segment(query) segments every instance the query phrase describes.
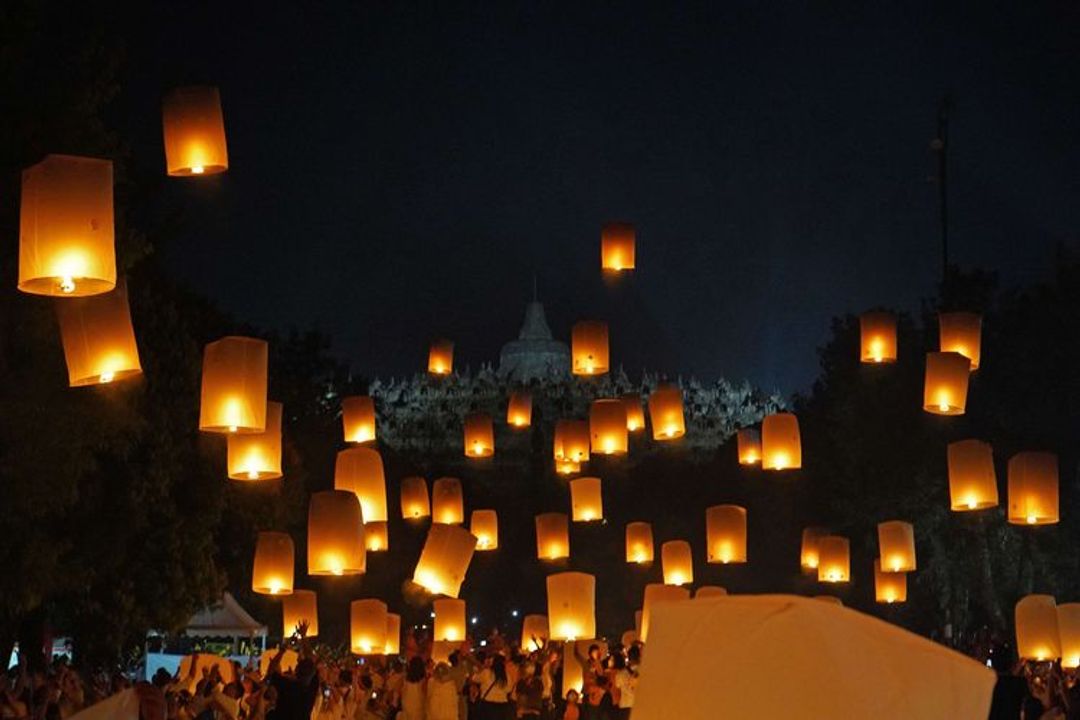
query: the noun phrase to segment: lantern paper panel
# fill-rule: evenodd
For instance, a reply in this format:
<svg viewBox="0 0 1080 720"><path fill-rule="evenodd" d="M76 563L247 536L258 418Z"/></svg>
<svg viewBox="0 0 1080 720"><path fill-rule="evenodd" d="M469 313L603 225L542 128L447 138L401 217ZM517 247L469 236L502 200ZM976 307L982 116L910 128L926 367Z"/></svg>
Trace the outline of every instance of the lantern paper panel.
<svg viewBox="0 0 1080 720"><path fill-rule="evenodd" d="M1056 660L1062 656L1056 601L1051 595L1030 594L1020 599L1015 606L1015 623L1018 656L1024 660L1047 661Z"/></svg>
<svg viewBox="0 0 1080 720"><path fill-rule="evenodd" d="M433 600L434 621L433 640L440 641L462 642L465 638L466 630L466 605L464 600L453 598L441 598Z"/></svg>
<svg viewBox="0 0 1080 720"><path fill-rule="evenodd" d="M797 417L790 413L777 413L766 416L763 420L761 432L762 452L762 469L777 470L799 469L802 465L801 438Z"/></svg>
<svg viewBox="0 0 1080 720"><path fill-rule="evenodd" d="M569 557L569 525L567 515L560 513L545 513L536 516L535 520L537 541L538 558L542 560L557 560Z"/></svg>
<svg viewBox="0 0 1080 720"><path fill-rule="evenodd" d="M389 550L389 540L388 521L373 521L364 523L365 547L368 552L381 552Z"/></svg>
<svg viewBox="0 0 1080 720"><path fill-rule="evenodd" d="M366 572L366 551L361 506L353 492L334 490L312 493L309 505L308 528L308 574L313 575L352 575Z"/></svg>
<svg viewBox="0 0 1080 720"><path fill-rule="evenodd" d="M282 477L281 461L282 457L282 425L283 407L281 403L268 401L266 412L266 427L262 433L239 434L231 434L227 436L227 469L229 479L252 481L274 479Z"/></svg>
<svg viewBox="0 0 1080 720"><path fill-rule="evenodd" d="M564 572L550 575L546 579L548 606L549 632L552 640L574 640L580 638L592 638L596 636L595 606L595 577L589 574L578 572Z"/></svg>
<svg viewBox="0 0 1080 720"><path fill-rule="evenodd" d="M940 348L941 352L956 352L970 360L970 372L978 369L981 357L981 334L982 318L979 314L967 312L950 312L939 314L939 326Z"/></svg>
<svg viewBox="0 0 1080 720"><path fill-rule="evenodd" d="M490 416L482 413L470 413L464 417L464 452L466 457L475 458L482 458L491 457L494 453L494 431L493 422Z"/></svg>
<svg viewBox="0 0 1080 720"><path fill-rule="evenodd" d="M607 373L609 369L609 351L608 328L607 323L596 321L580 321L573 326L571 338L572 350L572 370L574 375L598 375Z"/></svg>
<svg viewBox="0 0 1080 720"><path fill-rule="evenodd" d="M652 426L653 439L659 441L673 440L682 437L685 433L685 425L682 393L679 387L671 384L661 384L649 395L648 402L650 419Z"/></svg>
<svg viewBox="0 0 1080 720"><path fill-rule="evenodd" d="M533 402L531 393L524 390L517 390L510 394L507 410L507 424L511 427L517 429L528 428L531 424Z"/></svg>
<svg viewBox="0 0 1080 720"><path fill-rule="evenodd" d="M212 86L190 86L173 89L165 98L163 104L163 129L167 171L168 176L200 176L222 173L228 169L227 146L219 90Z"/></svg>
<svg viewBox="0 0 1080 720"><path fill-rule="evenodd" d="M386 640L383 652L384 655L394 657L400 655L401 621L401 615L387 612Z"/></svg>
<svg viewBox="0 0 1080 720"><path fill-rule="evenodd" d="M422 477L411 476L402 479L400 489L401 506L403 519L418 519L430 516L430 510L428 490L426 480Z"/></svg>
<svg viewBox="0 0 1080 720"><path fill-rule="evenodd" d="M947 450L947 456L951 509L955 511L968 511L996 507L999 501L997 484L991 444L974 439L949 443Z"/></svg>
<svg viewBox="0 0 1080 720"><path fill-rule="evenodd" d="M454 344L448 340L437 340L432 343L429 351L428 372L434 375L448 375L452 372Z"/></svg>
<svg viewBox="0 0 1080 720"><path fill-rule="evenodd" d="M654 558L654 544L651 524L647 522L635 521L627 524L625 533L626 551L626 562L643 564L652 562Z"/></svg>
<svg viewBox="0 0 1080 720"><path fill-rule="evenodd" d="M729 594L726 588L719 586L708 585L697 588L694 594L694 599L717 597L724 597Z"/></svg>
<svg viewBox="0 0 1080 720"><path fill-rule="evenodd" d="M1059 632L1061 664L1063 668L1074 669L1080 666L1080 603L1064 603L1057 606L1057 619Z"/></svg>
<svg viewBox="0 0 1080 720"><path fill-rule="evenodd" d="M435 523L430 528L413 576L413 582L423 587L432 594L440 594L457 598L476 547L476 538L466 530L456 525Z"/></svg>
<svg viewBox="0 0 1080 720"><path fill-rule="evenodd" d="M664 602L676 602L690 599L690 593L689 589L670 584L650 583L645 586L641 614L639 636L642 642L647 642L650 628L651 613L657 603Z"/></svg>
<svg viewBox="0 0 1080 720"><path fill-rule="evenodd" d="M263 433L266 427L268 364L268 345L265 341L248 337L228 336L205 345L202 373L199 429L206 432L223 433Z"/></svg>
<svg viewBox="0 0 1080 720"><path fill-rule="evenodd" d="M891 363L897 361L897 328L896 317L892 313L875 311L863 313L860 318L861 352L860 358L862 363L876 364L885 363Z"/></svg>
<svg viewBox="0 0 1080 720"><path fill-rule="evenodd" d="M951 416L964 414L966 405L970 372L970 362L968 358L956 352L927 352L924 386L924 396L923 409L928 413Z"/></svg>
<svg viewBox="0 0 1080 720"><path fill-rule="evenodd" d="M640 393L628 393L621 396L626 412L626 424L628 432L637 432L643 430L645 426L645 414Z"/></svg>
<svg viewBox="0 0 1080 720"><path fill-rule="evenodd" d="M735 505L719 505L710 507L706 511L707 562L714 564L745 563L747 559L747 512L745 508Z"/></svg>
<svg viewBox="0 0 1080 720"><path fill-rule="evenodd" d="M67 368L71 387L109 383L142 374L142 370L130 314L126 287L121 282L114 291L88 297L77 297L58 300L55 304Z"/></svg>
<svg viewBox="0 0 1080 720"><path fill-rule="evenodd" d="M907 598L907 575L903 572L884 572L881 567L880 560L874 560L875 594L876 602L885 604L904 603Z"/></svg>
<svg viewBox="0 0 1080 720"><path fill-rule="evenodd" d="M591 402L589 424L590 432L590 450L592 454L607 455L623 455L627 453L628 447L628 435L626 409L625 403L619 399L602 399Z"/></svg>
<svg viewBox="0 0 1080 720"><path fill-rule="evenodd" d="M916 570L916 557L913 524L902 521L886 521L878 524L878 532L880 564L882 572L910 572Z"/></svg>
<svg viewBox="0 0 1080 720"><path fill-rule="evenodd" d="M584 668L578 657L577 643L573 641L568 641L563 644L562 659L561 697L565 698L568 692L572 689L580 695L584 687ZM588 643L582 640L583 649L587 649Z"/></svg>
<svg viewBox="0 0 1080 720"><path fill-rule="evenodd" d="M848 538L834 535L827 535L819 539L818 549L819 553L818 580L822 582L835 583L846 582L850 581L850 548Z"/></svg>
<svg viewBox="0 0 1080 720"><path fill-rule="evenodd" d="M387 640L386 635L388 625L387 620L387 605L379 599L363 599L354 601L350 604L351 633L351 653L360 655L384 654Z"/></svg>
<svg viewBox="0 0 1080 720"><path fill-rule="evenodd" d="M687 541L679 540L672 540L661 544L661 555L662 571L665 584L674 585L692 584L694 579L691 546Z"/></svg>
<svg viewBox="0 0 1080 720"><path fill-rule="evenodd" d="M549 625L547 615L529 614L524 616L522 626L520 647L523 652L530 653L542 649L549 637Z"/></svg>
<svg viewBox="0 0 1080 720"><path fill-rule="evenodd" d="M342 399L342 417L345 442L358 444L370 442L376 440L376 420L374 399L368 396L352 396Z"/></svg>
<svg viewBox="0 0 1080 720"><path fill-rule="evenodd" d="M815 571L819 568L820 551L819 546L822 538L831 534L828 529L820 527L806 527L802 533L800 559L800 565L804 572Z"/></svg>
<svg viewBox="0 0 1080 720"><path fill-rule="evenodd" d="M265 531L258 534L256 543L252 577L252 589L254 593L272 595L287 595L293 593L294 575L294 543L287 533Z"/></svg>
<svg viewBox="0 0 1080 720"><path fill-rule="evenodd" d="M554 456L557 461L567 461L579 464L590 460L590 431L588 422L582 420L562 419L556 422L554 434Z"/></svg>
<svg viewBox="0 0 1080 720"><path fill-rule="evenodd" d="M617 272L635 269L635 256L636 234L634 226L630 223L618 222L607 223L602 229L601 236L601 250L602 270Z"/></svg>
<svg viewBox="0 0 1080 720"><path fill-rule="evenodd" d="M282 630L282 637L287 638L292 636L299 624L307 623L306 637L317 637L319 634L317 604L317 596L315 592L310 590L294 589L292 593L282 598L283 623Z"/></svg>
<svg viewBox="0 0 1080 720"><path fill-rule="evenodd" d="M498 548L498 523L497 514L494 509L478 509L471 512L470 521L470 531L477 538L476 551L491 551Z"/></svg>
<svg viewBox="0 0 1080 720"><path fill-rule="evenodd" d="M379 452L369 447L354 447L337 452L334 474L334 489L353 492L359 501L362 508L364 522L384 522L388 520L386 486L383 461Z"/></svg>
<svg viewBox="0 0 1080 720"><path fill-rule="evenodd" d="M1008 463L1008 522L1013 524L1030 525L1056 524L1059 520L1059 488L1058 459L1056 454L1043 452L1022 452L1013 456Z"/></svg>
<svg viewBox="0 0 1080 720"><path fill-rule="evenodd" d="M434 522L444 524L459 525L464 522L464 506L462 486L459 479L451 477L437 478L432 487L432 513Z"/></svg>
<svg viewBox="0 0 1080 720"><path fill-rule="evenodd" d="M573 522L588 522L603 520L603 510L601 484L601 479L597 477L582 477L570 481L572 516Z"/></svg>
<svg viewBox="0 0 1080 720"><path fill-rule="evenodd" d="M739 464L748 466L760 464L762 460L761 440L760 434L757 430L750 428L744 428L737 431L737 446L738 460Z"/></svg>

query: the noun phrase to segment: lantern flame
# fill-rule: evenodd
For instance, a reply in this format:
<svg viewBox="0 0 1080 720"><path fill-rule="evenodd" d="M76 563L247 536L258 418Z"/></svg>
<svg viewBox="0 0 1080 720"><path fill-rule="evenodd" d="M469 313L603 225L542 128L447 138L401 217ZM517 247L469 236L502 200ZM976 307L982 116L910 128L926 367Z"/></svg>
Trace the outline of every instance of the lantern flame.
<svg viewBox="0 0 1080 720"><path fill-rule="evenodd" d="M99 376L99 380L101 384L105 384L110 383L114 378L116 374L112 371L105 371Z"/></svg>
<svg viewBox="0 0 1080 720"><path fill-rule="evenodd" d="M191 168L192 174L204 174L204 166L200 165L196 165Z"/></svg>

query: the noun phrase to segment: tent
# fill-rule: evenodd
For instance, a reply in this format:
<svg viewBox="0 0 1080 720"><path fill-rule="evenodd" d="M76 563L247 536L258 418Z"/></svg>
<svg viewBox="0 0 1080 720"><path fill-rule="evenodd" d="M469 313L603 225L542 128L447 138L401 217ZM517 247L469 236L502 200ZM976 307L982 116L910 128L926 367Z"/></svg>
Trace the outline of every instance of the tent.
<svg viewBox="0 0 1080 720"><path fill-rule="evenodd" d="M713 720L719 718L837 718L986 720L996 679L994 672L963 655L888 623L844 607L793 595L733 596L656 604L631 720Z"/></svg>
<svg viewBox="0 0 1080 720"><path fill-rule="evenodd" d="M208 607L199 612L188 621L185 631L188 636L218 637L266 637L267 627L257 622L247 611L246 612L229 592L224 592L221 602Z"/></svg>

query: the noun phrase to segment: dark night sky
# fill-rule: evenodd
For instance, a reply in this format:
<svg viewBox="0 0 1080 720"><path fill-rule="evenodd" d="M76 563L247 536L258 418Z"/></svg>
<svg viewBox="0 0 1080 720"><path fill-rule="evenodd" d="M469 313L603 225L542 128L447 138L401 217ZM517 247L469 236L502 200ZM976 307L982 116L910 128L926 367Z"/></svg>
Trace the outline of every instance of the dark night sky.
<svg viewBox="0 0 1080 720"><path fill-rule="evenodd" d="M614 362L711 379L722 375L788 391L809 387L831 316L880 304L912 309L934 292L940 264L932 153L937 104L945 89L953 92L951 171L954 260L1000 271L1006 285L1033 281L1048 272L1056 243L1074 244L1080 171L1080 9L1073 3L789 3L757 2L666 3L493 3L467 11L403 9L398 2L269 3L254 15L226 4L160 3L127 20L128 62L121 119L143 164L163 170L158 99L167 87L195 80L221 86L232 167L220 180L169 180L160 206L181 209L185 227L162 251L184 280L240 318L269 328L318 327L334 336L335 350L363 374L397 375L423 368L428 340L442 334L455 340L460 364L495 360L501 344L516 334L535 272L554 332L565 340L574 320L593 317L610 321ZM604 286L598 268L599 227L608 219L632 220L639 227L639 271L616 287Z"/></svg>

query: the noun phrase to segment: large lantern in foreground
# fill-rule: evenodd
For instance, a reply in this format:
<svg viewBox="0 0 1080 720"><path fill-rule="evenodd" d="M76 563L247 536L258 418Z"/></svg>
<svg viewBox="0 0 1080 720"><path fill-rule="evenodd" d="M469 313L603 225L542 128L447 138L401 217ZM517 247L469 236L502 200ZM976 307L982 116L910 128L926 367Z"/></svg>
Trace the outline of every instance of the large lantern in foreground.
<svg viewBox="0 0 1080 720"><path fill-rule="evenodd" d="M897 333L896 318L891 312L864 312L860 317L861 350L860 357L862 363L888 363L895 362L897 358Z"/></svg>
<svg viewBox="0 0 1080 720"><path fill-rule="evenodd" d="M1080 603L1064 603L1057 606L1057 618L1060 642L1060 655L1062 667L1069 669L1080 667Z"/></svg>
<svg viewBox="0 0 1080 720"><path fill-rule="evenodd" d="M171 176L195 176L215 174L226 171L228 167L227 147L219 91L214 86L189 86L174 89L165 98L163 104L163 124L167 174Z"/></svg>
<svg viewBox="0 0 1080 720"><path fill-rule="evenodd" d="M620 222L613 222L605 225L601 233L601 250L602 270L616 272L635 269L635 247L636 235L634 226L628 223Z"/></svg>
<svg viewBox="0 0 1080 720"><path fill-rule="evenodd" d="M282 598L283 621L282 637L286 638L291 637L300 623L307 623L306 637L317 637L319 633L317 605L317 596L314 591L308 590L294 589L292 593Z"/></svg>
<svg viewBox="0 0 1080 720"><path fill-rule="evenodd" d="M679 387L671 384L662 384L657 386L649 396L648 401L650 419L652 426L653 439L659 441L673 440L683 436L685 432L685 425L682 392Z"/></svg>
<svg viewBox="0 0 1080 720"><path fill-rule="evenodd" d="M804 572L816 571L820 563L820 542L823 537L830 535L830 531L822 527L808 527L803 530L801 540L800 565Z"/></svg>
<svg viewBox="0 0 1080 720"><path fill-rule="evenodd" d="M366 551L360 502L352 492L331 490L312 493L309 506L307 552L308 556L308 574L313 575L352 575L366 572Z"/></svg>
<svg viewBox="0 0 1080 720"><path fill-rule="evenodd" d="M252 576L252 589L254 593L273 595L286 595L293 593L294 571L294 547L292 539L287 533L273 532L260 532L257 537Z"/></svg>
<svg viewBox="0 0 1080 720"><path fill-rule="evenodd" d="M227 464L229 479L252 481L274 479L282 477L281 461L282 457L282 422L283 408L282 403L267 401L266 426L262 433L239 434L231 434L227 436Z"/></svg>
<svg viewBox="0 0 1080 720"><path fill-rule="evenodd" d="M1058 616L1055 599L1049 595L1031 594L1020 599L1015 606L1015 621L1018 656L1023 660L1050 661L1061 658L1061 646L1058 622Z"/></svg>
<svg viewBox="0 0 1080 720"><path fill-rule="evenodd" d="M464 522L464 505L462 487L459 479L451 477L443 477L435 480L432 487L432 510L433 522L437 523L459 525Z"/></svg>
<svg viewBox="0 0 1080 720"><path fill-rule="evenodd" d="M981 329L982 319L980 314L965 312L949 312L939 314L940 352L957 352L970 360L970 371L975 371L979 368L981 353Z"/></svg>
<svg viewBox="0 0 1080 720"><path fill-rule="evenodd" d="M801 437L797 417L791 413L777 413L766 416L763 420L761 432L762 450L762 469L777 470L797 469L802 467Z"/></svg>
<svg viewBox="0 0 1080 720"><path fill-rule="evenodd" d="M388 612L387 617L386 640L382 654L389 656L396 656L400 654L401 620L401 616L397 614Z"/></svg>
<svg viewBox="0 0 1080 720"><path fill-rule="evenodd" d="M530 614L524 616L522 625L521 640L521 651L529 653L542 649L549 637L549 625L547 615Z"/></svg>
<svg viewBox="0 0 1080 720"><path fill-rule="evenodd" d="M435 523L430 528L418 562L414 572L413 581L423 587L431 593L457 597L469 565L476 547L476 538L466 530L455 525Z"/></svg>
<svg viewBox="0 0 1080 720"><path fill-rule="evenodd" d="M454 344L450 340L440 339L432 342L429 352L428 369L428 373L436 375L448 375L452 372Z"/></svg>
<svg viewBox="0 0 1080 720"><path fill-rule="evenodd" d="M491 457L494 453L494 434L493 421L489 415L481 413L470 413L464 417L464 453L466 457L475 458L482 458Z"/></svg>
<svg viewBox="0 0 1080 720"><path fill-rule="evenodd" d="M747 559L747 512L745 508L735 505L717 505L706 509L707 563L745 563Z"/></svg>
<svg viewBox="0 0 1080 720"><path fill-rule="evenodd" d="M374 401L370 396L353 396L342 399L342 415L345 443L364 443L374 441L376 437L376 419Z"/></svg>
<svg viewBox="0 0 1080 720"><path fill-rule="evenodd" d="M472 511L470 518L470 532L477 538L476 551L490 551L498 548L498 523L497 514L494 509L478 509Z"/></svg>
<svg viewBox="0 0 1080 720"><path fill-rule="evenodd" d="M956 511L970 511L998 506L999 501L992 449L990 444L974 439L969 439L951 443L947 446L947 460L951 510Z"/></svg>
<svg viewBox="0 0 1080 720"><path fill-rule="evenodd" d="M965 412L970 372L970 362L968 358L956 352L927 352L924 388L924 397L923 408L926 412L943 415L961 415Z"/></svg>
<svg viewBox="0 0 1080 720"><path fill-rule="evenodd" d="M111 291L116 286L116 268L114 242L113 171L112 161L64 155L48 155L40 162L23 171L20 216L18 290L32 294L70 297L94 295Z"/></svg>
<svg viewBox="0 0 1080 720"><path fill-rule="evenodd" d="M591 402L589 420L591 453L602 455L619 455L626 454L628 447L628 435L626 409L624 402L619 399L602 399Z"/></svg>
<svg viewBox="0 0 1080 720"><path fill-rule="evenodd" d="M453 598L438 598L433 601L434 623L433 640L440 641L462 642L465 638L466 618L466 604L464 600Z"/></svg>
<svg viewBox="0 0 1080 720"><path fill-rule="evenodd" d="M760 464L762 460L761 440L759 432L752 428L744 428L737 431L737 445L738 461L740 465L750 466Z"/></svg>
<svg viewBox="0 0 1080 720"><path fill-rule="evenodd" d="M626 424L628 432L636 432L644 429L645 425L645 414L640 393L628 393L621 396L621 399L624 404L626 413Z"/></svg>
<svg viewBox="0 0 1080 720"><path fill-rule="evenodd" d="M913 524L902 521L886 521L878 524L878 532L880 563L880 567L883 572L908 572L916 570L916 557Z"/></svg>
<svg viewBox="0 0 1080 720"><path fill-rule="evenodd" d="M535 520L538 558L542 560L557 560L569 557L569 525L567 515L560 513L545 513L536 516Z"/></svg>
<svg viewBox="0 0 1080 720"><path fill-rule="evenodd" d="M268 347L267 341L246 337L228 336L205 345L202 373L199 429L206 432L225 433L262 433L266 426Z"/></svg>
<svg viewBox="0 0 1080 720"><path fill-rule="evenodd" d="M587 421L566 419L561 419L556 422L554 433L554 455L556 460L578 463L587 462L590 457L590 440L589 425Z"/></svg>
<svg viewBox="0 0 1080 720"><path fill-rule="evenodd" d="M819 582L837 583L850 581L850 549L848 537L828 535L819 539L818 549L819 553L818 576Z"/></svg>
<svg viewBox="0 0 1080 720"><path fill-rule="evenodd" d="M907 593L907 575L903 572L884 572L881 567L880 560L874 560L875 598L878 603L890 604L906 602Z"/></svg>
<svg viewBox="0 0 1080 720"><path fill-rule="evenodd" d="M350 604L351 633L351 653L359 655L383 654L386 644L387 618L387 606L383 601L376 599L363 599L354 601Z"/></svg>
<svg viewBox="0 0 1080 720"><path fill-rule="evenodd" d="M526 428L531 425L532 409L532 396L530 392L523 390L516 390L509 397L507 409L507 424L511 427L517 429Z"/></svg>
<svg viewBox="0 0 1080 720"><path fill-rule="evenodd" d="M661 555L662 571L665 584L674 585L692 584L694 579L691 546L687 541L679 540L672 540L661 544Z"/></svg>
<svg viewBox="0 0 1080 720"><path fill-rule="evenodd" d="M381 552L389 550L389 540L388 521L373 521L364 523L365 546L367 551L372 552Z"/></svg>
<svg viewBox="0 0 1080 720"><path fill-rule="evenodd" d="M1042 452L1022 452L1013 456L1008 463L1008 522L1014 524L1038 525L1047 524L1056 524L1059 520L1059 483L1057 454Z"/></svg>
<svg viewBox="0 0 1080 720"><path fill-rule="evenodd" d="M430 515L429 495L426 482L423 477L412 476L401 479L400 492L402 515L403 519L419 519Z"/></svg>
<svg viewBox="0 0 1080 720"><path fill-rule="evenodd" d="M334 489L353 492L358 499L362 508L364 522L384 522L388 520L386 489L383 461L378 451L367 447L355 447L337 452L334 474Z"/></svg>
<svg viewBox="0 0 1080 720"><path fill-rule="evenodd" d="M573 640L579 638L592 638L596 636L595 608L595 576L579 572L565 572L549 575L546 580L548 607L549 631L552 640Z"/></svg>
<svg viewBox="0 0 1080 720"><path fill-rule="evenodd" d="M609 369L609 352L608 327L606 323L597 321L580 321L572 327L572 372L576 375L598 375L607 373Z"/></svg>
<svg viewBox="0 0 1080 720"><path fill-rule="evenodd" d="M627 524L625 533L626 557L626 562L640 564L653 562L654 556L654 544L651 524L647 522L635 521Z"/></svg>
<svg viewBox="0 0 1080 720"><path fill-rule="evenodd" d="M690 593L688 589L669 584L650 583L645 586L641 615L639 638L646 643L650 627L651 612L657 602L672 602L690 599Z"/></svg>
<svg viewBox="0 0 1080 720"><path fill-rule="evenodd" d="M601 479L597 477L581 477L570 481L572 516L573 522L589 522L603 519L603 510L601 486Z"/></svg>
<svg viewBox="0 0 1080 720"><path fill-rule="evenodd" d="M126 289L121 283L114 291L90 297L72 298L59 301L55 305L60 328L70 387L109 383L140 374L142 370L131 320Z"/></svg>

